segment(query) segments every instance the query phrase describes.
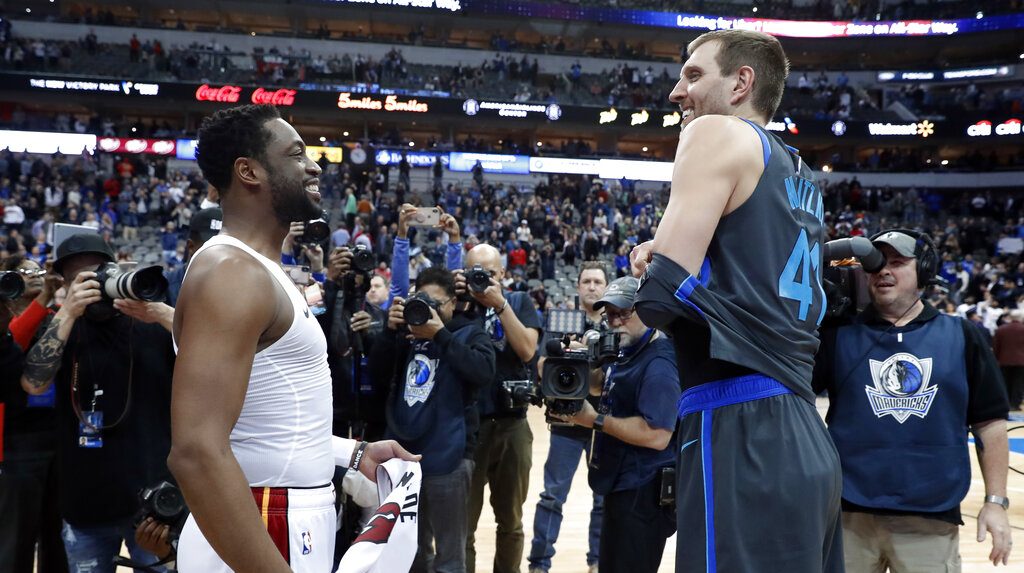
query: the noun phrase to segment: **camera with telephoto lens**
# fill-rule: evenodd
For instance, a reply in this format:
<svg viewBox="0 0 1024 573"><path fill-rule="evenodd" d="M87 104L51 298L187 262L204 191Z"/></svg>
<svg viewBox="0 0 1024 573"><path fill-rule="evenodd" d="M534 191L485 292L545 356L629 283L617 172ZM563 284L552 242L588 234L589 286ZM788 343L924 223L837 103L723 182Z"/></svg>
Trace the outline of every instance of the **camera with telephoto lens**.
<svg viewBox="0 0 1024 573"><path fill-rule="evenodd" d="M413 295L404 303L403 316L406 324L413 326L419 326L424 324L429 321L432 317L431 309L437 311L439 307L438 303L425 293L420 292Z"/></svg>
<svg viewBox="0 0 1024 573"><path fill-rule="evenodd" d="M352 250L352 266L357 272L368 273L373 271L377 264L376 257L370 248L365 245L360 244L355 246Z"/></svg>
<svg viewBox="0 0 1024 573"><path fill-rule="evenodd" d="M543 403L543 398L537 391L536 384L530 380L507 380L500 382L498 394L501 406L506 410L512 410L524 408L530 405L541 406Z"/></svg>
<svg viewBox="0 0 1024 573"><path fill-rule="evenodd" d="M305 245L313 245L322 243L328 239L331 233L328 221L329 216L327 211L323 211L320 218L309 221L305 223L303 234L299 237L298 242Z"/></svg>
<svg viewBox="0 0 1024 573"><path fill-rule="evenodd" d="M104 298L109 300L118 299L126 299L150 302L163 300L168 289L168 282L163 273L163 269L156 265L132 271L124 271L116 262L106 262L95 269L96 279L101 285L100 289Z"/></svg>
<svg viewBox="0 0 1024 573"><path fill-rule="evenodd" d="M582 403L589 394L591 371L612 362L618 357L619 352L620 334L609 331L606 325L602 325L599 330L590 330L583 333L583 340L587 347L580 349L566 349L562 346L568 344L571 332L563 332L564 339L550 339L545 345L549 357L545 360L541 379L540 392L551 414L564 415L572 415L578 413L582 407Z"/></svg>
<svg viewBox="0 0 1024 573"><path fill-rule="evenodd" d="M476 265L465 272L466 283L469 289L476 293L483 293L491 284L491 274L480 265Z"/></svg>
<svg viewBox="0 0 1024 573"><path fill-rule="evenodd" d="M0 273L0 300L13 300L19 298L23 293L25 289L25 284L24 280L17 271L4 271Z"/></svg>

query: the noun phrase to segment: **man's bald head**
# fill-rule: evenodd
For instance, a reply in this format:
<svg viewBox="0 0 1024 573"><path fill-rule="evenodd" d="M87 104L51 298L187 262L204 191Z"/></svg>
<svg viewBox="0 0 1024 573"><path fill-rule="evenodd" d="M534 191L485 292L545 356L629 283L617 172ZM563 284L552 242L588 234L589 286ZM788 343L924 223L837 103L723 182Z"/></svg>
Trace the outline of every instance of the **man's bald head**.
<svg viewBox="0 0 1024 573"><path fill-rule="evenodd" d="M505 270L502 264L502 259L500 251L492 245L482 243L469 250L465 258L465 264L466 268L471 268L478 265L487 270L495 279L500 280L504 277Z"/></svg>

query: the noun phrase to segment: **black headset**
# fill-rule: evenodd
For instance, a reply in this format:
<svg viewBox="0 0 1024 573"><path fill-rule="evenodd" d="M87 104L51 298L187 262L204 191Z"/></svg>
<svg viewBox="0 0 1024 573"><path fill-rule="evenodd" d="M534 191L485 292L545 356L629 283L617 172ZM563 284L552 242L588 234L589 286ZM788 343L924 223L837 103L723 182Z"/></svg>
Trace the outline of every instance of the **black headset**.
<svg viewBox="0 0 1024 573"><path fill-rule="evenodd" d="M914 257L917 261L917 285L919 289L935 283L940 264L940 257L937 249L933 241L927 234L904 228L895 228L882 231L869 238L873 242L886 233L895 232L909 236L915 239Z"/></svg>

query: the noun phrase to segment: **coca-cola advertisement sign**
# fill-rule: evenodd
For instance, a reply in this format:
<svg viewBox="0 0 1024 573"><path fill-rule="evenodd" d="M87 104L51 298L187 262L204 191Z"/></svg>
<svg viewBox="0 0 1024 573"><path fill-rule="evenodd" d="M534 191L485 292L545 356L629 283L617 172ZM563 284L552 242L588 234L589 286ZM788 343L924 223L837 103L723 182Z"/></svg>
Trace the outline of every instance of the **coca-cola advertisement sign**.
<svg viewBox="0 0 1024 573"><path fill-rule="evenodd" d="M98 150L103 152L112 153L148 154L161 155L174 155L176 148L176 142L172 140L137 138L128 138L106 137L98 140L97 145Z"/></svg>
<svg viewBox="0 0 1024 573"><path fill-rule="evenodd" d="M258 88L251 94L251 100L253 104L268 104L278 106L292 106L295 102L296 90L290 89L265 90L262 88Z"/></svg>
<svg viewBox="0 0 1024 573"><path fill-rule="evenodd" d="M203 84L196 89L195 98L198 101L203 101L225 103L236 103L240 100L241 87L238 86L226 85L219 87L212 87L207 84Z"/></svg>

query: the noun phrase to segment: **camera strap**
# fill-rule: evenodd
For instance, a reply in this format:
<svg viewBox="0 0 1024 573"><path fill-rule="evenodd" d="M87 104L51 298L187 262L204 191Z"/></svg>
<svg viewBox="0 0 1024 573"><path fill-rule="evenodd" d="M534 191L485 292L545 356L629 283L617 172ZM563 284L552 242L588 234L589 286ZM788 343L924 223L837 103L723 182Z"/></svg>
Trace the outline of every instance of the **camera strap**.
<svg viewBox="0 0 1024 573"><path fill-rule="evenodd" d="M80 365L79 352L81 348L81 328L76 335L76 345L75 354L72 360L71 393L71 403L73 411L81 424L92 431L97 431L115 428L124 421L130 409L132 394L134 358L133 349L133 334L134 319L129 318L128 346L129 362L127 390L124 409L114 423L109 425L100 424L99 427L93 424L91 416L84 416L79 391L79 369ZM104 377L98 376L94 382L93 395L90 411L95 411L97 397L103 393L98 381ZM93 355L89 354L90 367L94 364L92 360Z"/></svg>

